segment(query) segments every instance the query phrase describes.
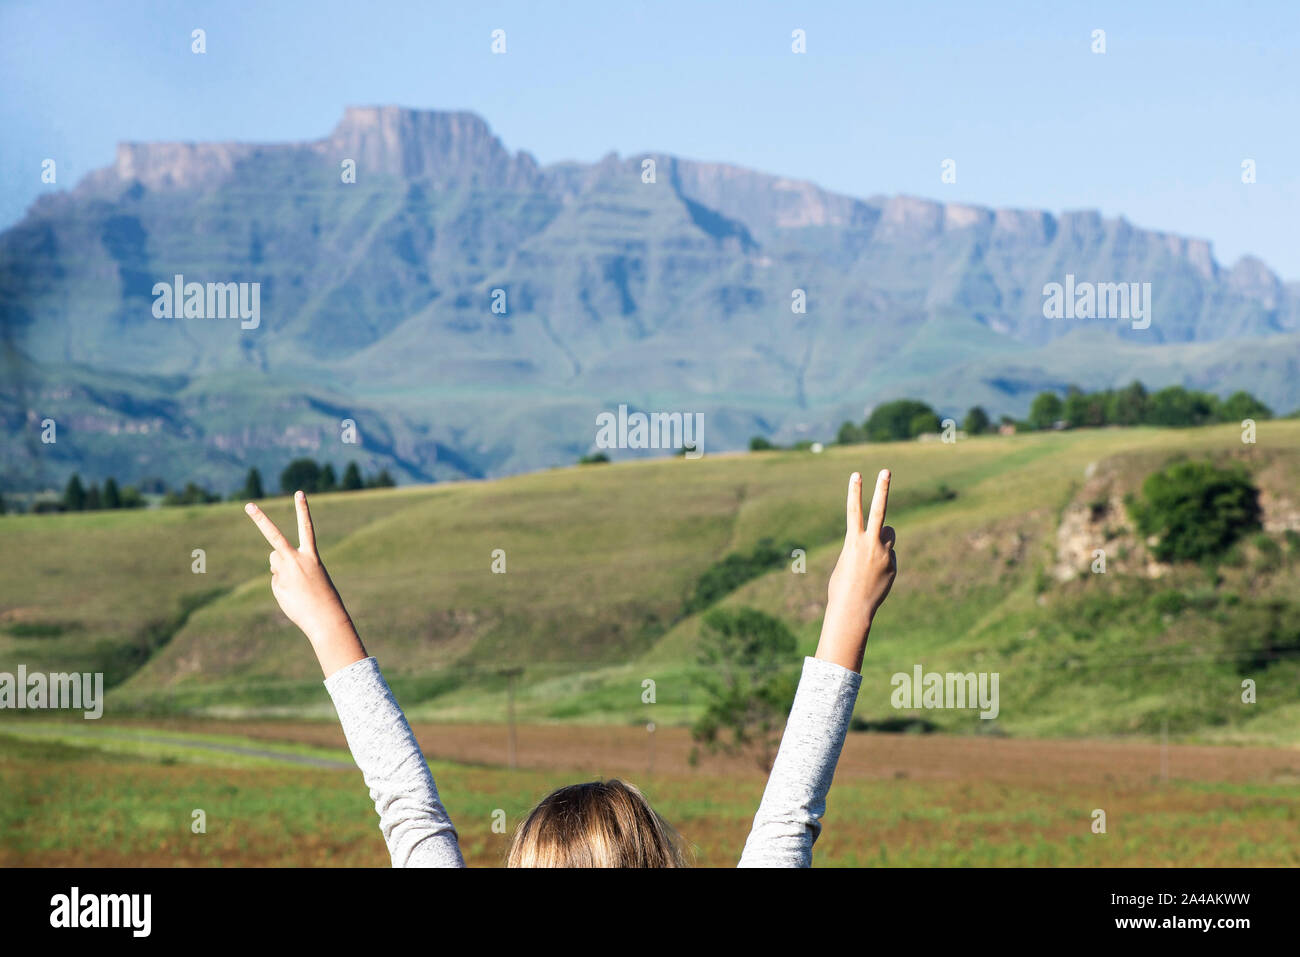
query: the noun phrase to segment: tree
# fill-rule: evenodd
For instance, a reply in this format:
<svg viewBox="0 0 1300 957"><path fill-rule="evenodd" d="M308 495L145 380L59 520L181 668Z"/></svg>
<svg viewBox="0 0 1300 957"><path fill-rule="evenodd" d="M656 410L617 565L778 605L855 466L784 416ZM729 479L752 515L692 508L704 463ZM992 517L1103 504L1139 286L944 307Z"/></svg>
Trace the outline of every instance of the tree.
<svg viewBox="0 0 1300 957"><path fill-rule="evenodd" d="M765 773L770 772L779 742L782 725L791 705L797 681L796 639L784 622L751 608L715 609L704 617L704 631L697 659L704 669L696 680L707 691L706 711L690 729L696 745L692 752L692 761L697 760L700 746L712 752L751 754Z"/></svg>
<svg viewBox="0 0 1300 957"><path fill-rule="evenodd" d="M968 435L973 436L987 433L991 428L991 421L985 410L979 406L974 406L968 410L962 424L963 431Z"/></svg>
<svg viewBox="0 0 1300 957"><path fill-rule="evenodd" d="M92 483L86 493L85 500L85 510L99 510L101 507L101 492L98 483Z"/></svg>
<svg viewBox="0 0 1300 957"><path fill-rule="evenodd" d="M875 407L864 425L868 440L875 442L897 441L912 438L921 433L913 431L914 427L920 425L920 416L927 415L933 417L933 431L938 431L939 425L938 418L931 407L922 402L909 399L899 399ZM927 419L924 424L928 425L931 420Z"/></svg>
<svg viewBox="0 0 1300 957"><path fill-rule="evenodd" d="M1062 418L1063 404L1060 398L1053 392L1045 391L1038 394L1032 402L1028 419L1030 426L1035 429L1050 429Z"/></svg>
<svg viewBox="0 0 1300 957"><path fill-rule="evenodd" d="M337 486L337 479L332 464L326 463L322 468L320 474L317 491L322 492L327 492L335 490Z"/></svg>
<svg viewBox="0 0 1300 957"><path fill-rule="evenodd" d="M393 487L397 484L386 468L380 470L377 476L370 483L371 487L379 488L384 487Z"/></svg>
<svg viewBox="0 0 1300 957"><path fill-rule="evenodd" d="M316 492L320 478L320 466L311 458L299 458L290 462L282 472L280 478L280 486L283 493L291 495L297 490L301 490L308 494Z"/></svg>
<svg viewBox="0 0 1300 957"><path fill-rule="evenodd" d="M126 509L141 508L146 504L142 495L139 489L133 486L126 486L121 491L121 507Z"/></svg>
<svg viewBox="0 0 1300 957"><path fill-rule="evenodd" d="M7 513L7 506L3 494L0 494L0 515L3 515Z"/></svg>
<svg viewBox="0 0 1300 957"><path fill-rule="evenodd" d="M1239 422L1247 418L1259 420L1272 419L1273 413L1270 408L1246 391L1237 391L1221 403L1219 409L1220 417L1223 421L1232 422Z"/></svg>
<svg viewBox="0 0 1300 957"><path fill-rule="evenodd" d="M1139 530L1143 535L1159 537L1152 551L1161 561L1215 561L1240 537L1261 527L1261 509L1258 499L1258 491L1243 468L1221 468L1203 460L1177 463L1149 475L1143 483L1141 499L1129 503Z"/></svg>
<svg viewBox="0 0 1300 957"><path fill-rule="evenodd" d="M362 489L364 485L360 470L356 462L351 460L347 466L344 473L341 486L344 491L352 491Z"/></svg>
<svg viewBox="0 0 1300 957"><path fill-rule="evenodd" d="M750 439L749 446L750 451L764 451L773 450L775 447L771 441L762 436L755 436Z"/></svg>
<svg viewBox="0 0 1300 957"><path fill-rule="evenodd" d="M837 444L844 445L860 444L867 441L867 434L864 426L858 426L851 422L846 420L841 426L837 434Z"/></svg>
<svg viewBox="0 0 1300 957"><path fill-rule="evenodd" d="M1106 401L1104 393L1086 393L1076 387L1070 387L1061 409L1061 417L1070 428L1087 427L1098 427L1106 424Z"/></svg>
<svg viewBox="0 0 1300 957"><path fill-rule="evenodd" d="M78 474L74 473L69 480L64 492L63 503L66 510L71 511L79 511L84 509L86 497L85 491Z"/></svg>
<svg viewBox="0 0 1300 957"><path fill-rule="evenodd" d="M932 411L919 413L913 417L909 425L909 432L911 437L916 437L921 435L938 433L941 428L941 423L937 414Z"/></svg>
<svg viewBox="0 0 1300 957"><path fill-rule="evenodd" d="M1170 386L1153 394L1150 399L1148 418L1150 424L1165 426L1188 426L1205 424L1217 418L1218 397L1207 393L1187 390L1180 386Z"/></svg>
<svg viewBox="0 0 1300 957"><path fill-rule="evenodd" d="M103 496L103 507L107 509L118 509L122 508L122 502L120 490L118 484L114 478L110 476L105 482Z"/></svg>
<svg viewBox="0 0 1300 957"><path fill-rule="evenodd" d="M255 467L248 470L240 496L245 501L255 501L266 496L259 470Z"/></svg>
<svg viewBox="0 0 1300 957"><path fill-rule="evenodd" d="M1109 423L1129 426L1141 424L1147 420L1148 410L1148 394L1142 383L1135 380L1124 388L1107 394L1106 418Z"/></svg>
<svg viewBox="0 0 1300 957"><path fill-rule="evenodd" d="M193 482L188 482L180 492L170 491L165 495L163 505L176 506L204 504L220 501L220 496L213 493Z"/></svg>

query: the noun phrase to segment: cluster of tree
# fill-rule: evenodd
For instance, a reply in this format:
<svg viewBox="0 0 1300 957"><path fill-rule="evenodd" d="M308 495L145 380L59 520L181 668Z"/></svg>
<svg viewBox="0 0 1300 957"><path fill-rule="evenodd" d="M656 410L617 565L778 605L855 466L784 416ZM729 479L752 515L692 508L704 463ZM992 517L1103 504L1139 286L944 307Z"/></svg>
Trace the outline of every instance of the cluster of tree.
<svg viewBox="0 0 1300 957"><path fill-rule="evenodd" d="M762 436L753 436L749 444L750 451L767 451L774 450L807 451L815 446L819 452L822 444L809 439L800 440L787 446L781 446Z"/></svg>
<svg viewBox="0 0 1300 957"><path fill-rule="evenodd" d="M1224 400L1211 393L1171 386L1149 394L1141 382L1135 381L1123 388L1088 392L1071 387L1063 397L1047 390L1035 397L1025 424L1032 429L1096 427L1108 425L1149 425L1173 427L1195 426L1221 422L1239 422L1247 418L1259 420L1273 418L1272 410L1248 392L1239 390Z"/></svg>
<svg viewBox="0 0 1300 957"><path fill-rule="evenodd" d="M37 501L31 508L36 513L82 511L145 507L145 493L159 495L164 506L187 506L221 501L222 496L194 482L189 482L179 489L170 488L159 478L144 479L138 486L121 486L113 476L106 479L102 487L97 482L86 486L78 474L73 473L60 499ZM308 457L292 461L280 474L280 488L287 495L299 489L309 493L357 490L367 488L392 487L397 484L386 468L371 476L364 476L355 461L348 464L340 481L329 463L318 463ZM228 497L233 501L256 500L268 496L257 468L250 468L242 487ZM0 495L0 516L8 511L8 505Z"/></svg>
<svg viewBox="0 0 1300 957"><path fill-rule="evenodd" d="M120 487L114 477L107 478L102 489L98 483L92 483L88 488L84 486L78 474L74 473L66 485L63 496L54 509L64 511L93 511L98 510L142 507L145 503L143 497L138 489L132 486Z"/></svg>
<svg viewBox="0 0 1300 957"><path fill-rule="evenodd" d="M309 458L298 458L289 463L280 475L280 489L285 494L292 494L299 489L308 494L337 491L352 491L367 488L393 487L397 484L387 469L381 469L375 476L365 477L355 462L349 462L340 481L330 463L319 463ZM251 469L245 484L245 493L261 489L261 479L256 469ZM247 494L248 499L262 496L259 490L258 494Z"/></svg>
<svg viewBox="0 0 1300 957"><path fill-rule="evenodd" d="M397 484L387 469L382 469L374 476L364 476L356 462L349 462L340 481L331 463L318 463L310 458L299 458L290 462L280 473L279 482L281 493L290 495L299 490L312 494L339 491L350 491L368 488L392 487ZM258 468L250 468L241 487L228 497L233 501L251 501L269 497ZM209 497L198 501L217 501L220 496L198 490ZM180 501L175 504L193 504L189 501ZM165 500L165 505L173 503Z"/></svg>
<svg viewBox="0 0 1300 957"><path fill-rule="evenodd" d="M996 430L1000 424L1013 424L1018 431L1119 425L1194 426L1222 422L1273 418L1272 410L1248 392L1240 390L1223 400L1211 393L1171 386L1150 394L1141 382L1135 381L1126 387L1089 392L1071 386L1063 396L1053 391L1040 392L1033 401L1027 419L1019 421L1003 415L998 425L980 405L969 408L959 427L968 435L982 435ZM941 431L941 417L930 405L914 399L901 399L879 404L862 424L844 421L836 437L839 444L899 441ZM751 440L751 451L775 448L768 440L758 437Z"/></svg>
<svg viewBox="0 0 1300 957"><path fill-rule="evenodd" d="M837 435L837 441L841 444L856 444L864 442L887 442L913 438L922 434L938 432L941 426L940 418L930 406L923 402L910 399L901 399L882 404L874 408L868 418L860 426L848 421L843 423Z"/></svg>

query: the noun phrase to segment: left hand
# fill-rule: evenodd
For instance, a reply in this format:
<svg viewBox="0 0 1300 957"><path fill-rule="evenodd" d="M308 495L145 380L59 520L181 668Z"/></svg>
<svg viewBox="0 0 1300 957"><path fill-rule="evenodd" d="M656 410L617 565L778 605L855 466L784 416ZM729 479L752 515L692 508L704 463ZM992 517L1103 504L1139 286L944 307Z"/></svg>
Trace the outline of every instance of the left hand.
<svg viewBox="0 0 1300 957"><path fill-rule="evenodd" d="M876 612L889 593L897 572L897 559L894 549L896 534L893 528L884 524L891 478L890 470L882 470L878 476L870 510L864 523L862 509L863 477L856 471L850 478L846 510L846 539L828 585L828 600L817 656L834 662L852 670L860 670L868 634Z"/></svg>

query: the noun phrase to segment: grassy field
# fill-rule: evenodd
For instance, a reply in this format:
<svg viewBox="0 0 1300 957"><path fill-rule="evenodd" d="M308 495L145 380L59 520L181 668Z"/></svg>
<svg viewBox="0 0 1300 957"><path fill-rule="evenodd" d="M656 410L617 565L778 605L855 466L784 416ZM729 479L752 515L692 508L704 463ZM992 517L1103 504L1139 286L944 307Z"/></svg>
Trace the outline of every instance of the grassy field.
<svg viewBox="0 0 1300 957"><path fill-rule="evenodd" d="M890 522L898 528L899 579L873 630L856 715L858 727L906 718L936 734L851 733L833 794L820 864L1295 865L1300 773L1300 421L1261 422L1258 445L1243 446L1235 426L1193 430L1119 429L759 454L563 469L502 480L318 496L312 501L320 549L372 653L380 659L432 762L471 864L500 864L507 836L492 831L493 812L503 810L509 827L552 786L613 773L635 780L695 846L699 864L734 864L764 783L747 759L712 758L690 767L688 723L702 706L694 657L705 609L689 604L697 585L724 556L747 553L765 538L806 549L806 574L784 563L715 598L709 607L752 606L784 620L811 654L842 529L844 483L850 470L894 469ZM0 670L103 671L110 686L104 720L55 719L47 712L3 712L0 729L0 864L383 864L387 861L361 779L351 765L309 648L273 603L262 539L234 503L189 508L0 518ZM1239 543L1216 568L1155 565L1122 504L1150 472L1181 456L1244 463L1260 489L1266 530ZM924 670L999 673L1000 715L986 722L969 710L897 712L890 703L892 674ZM517 686L520 768L505 768L506 665L524 667ZM290 530L291 502L274 498L266 510ZM208 812L207 834L190 833L192 809ZM1107 551L1106 574L1088 571L1095 547ZM1092 834L1092 810L1107 811L1108 833ZM492 573L493 550L505 550L506 574ZM1242 702L1243 681L1254 682L1256 702ZM645 679L655 681L656 701L642 701ZM206 571L193 571L194 549L203 549Z"/></svg>
<svg viewBox="0 0 1300 957"><path fill-rule="evenodd" d="M1192 866L1299 865L1300 756L1287 750L1148 745L1097 741L1047 742L945 736L851 734L838 770L815 860L820 866ZM135 724L117 727L26 722L17 734L0 734L0 866L250 866L387 866L386 852L359 771L296 765L303 756L349 763L337 727L315 724L224 726L206 720L203 732ZM619 775L638 784L690 842L699 866L733 866L738 858L763 786L763 776L743 761L725 761L696 772L687 766L688 736L680 730L658 733L652 769L644 730L556 725L523 727L519 739L521 769L504 769L504 727L416 726L428 752L455 754L456 762L436 757L431 765L471 866L501 866L509 834L531 805L553 787L590 777ZM208 748L214 741L267 754L222 754ZM1106 834L1092 833L1093 811L1107 812ZM191 832L195 808L206 813L206 832ZM504 811L506 833L493 832L493 814ZM140 735L164 735L169 744L140 742Z"/></svg>

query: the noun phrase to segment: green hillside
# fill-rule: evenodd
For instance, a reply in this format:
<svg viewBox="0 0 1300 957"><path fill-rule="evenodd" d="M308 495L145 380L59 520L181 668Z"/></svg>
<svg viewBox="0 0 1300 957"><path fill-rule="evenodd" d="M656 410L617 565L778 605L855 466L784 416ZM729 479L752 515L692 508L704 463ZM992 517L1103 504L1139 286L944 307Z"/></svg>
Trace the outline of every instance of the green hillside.
<svg viewBox="0 0 1300 957"><path fill-rule="evenodd" d="M569 468L497 480L320 496L312 500L320 550L371 652L380 659L406 709L419 720L500 720L505 708L504 666L523 665L517 710L522 721L684 722L701 704L691 676L701 616L682 612L697 582L715 562L769 539L807 550L807 574L793 574L789 563L750 581L719 602L759 608L788 622L809 654L816 643L827 579L842 535L844 481L851 470L894 469L890 521L899 531L900 576L871 636L857 717L873 724L904 716L890 706L890 675L902 671L997 671L1002 704L996 721L981 721L971 711L925 711L910 715L945 730L1043 736L1161 732L1205 740L1293 743L1300 739L1300 553L1300 421L1261 422L1257 446L1243 446L1235 425L1193 430L1114 429L848 447ZM0 670L104 670L111 684L107 713L136 709L214 714L330 714L313 655L271 598L263 540L234 503L147 511L0 518ZM1119 504L1152 471L1178 456L1242 461L1261 490L1266 532L1237 546L1218 569L1154 566ZM1105 546L1108 571L1068 579L1069 554ZM291 502L278 498L266 508L273 519L291 528ZM1258 703L1241 703L1242 680L1256 681ZM657 704L641 703L643 680L656 681ZM192 573L192 551L205 550L206 574ZM491 572L494 549L506 552L506 574Z"/></svg>

